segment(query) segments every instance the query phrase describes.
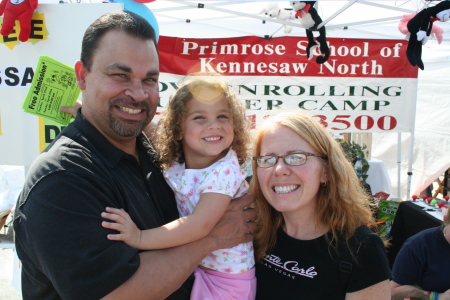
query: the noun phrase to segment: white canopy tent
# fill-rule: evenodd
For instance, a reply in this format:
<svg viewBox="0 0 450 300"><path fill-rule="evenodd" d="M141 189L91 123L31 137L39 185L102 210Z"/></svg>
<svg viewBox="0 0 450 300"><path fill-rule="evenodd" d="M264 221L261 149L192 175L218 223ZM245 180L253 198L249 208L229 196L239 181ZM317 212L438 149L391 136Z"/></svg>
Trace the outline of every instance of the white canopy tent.
<svg viewBox="0 0 450 300"><path fill-rule="evenodd" d="M392 190L402 198L408 198L413 194L418 194L450 167L450 120L447 116L450 106L445 98L450 88L446 81L450 74L450 23L437 22L434 24L444 29L444 38L441 45L432 37L423 48L422 58L425 65L425 71L419 70L416 124L414 132L400 134L394 133L373 133L372 156L381 160L386 164L392 183ZM304 37L305 31L301 24L294 21L279 21L260 14L261 10L267 5L269 1L203 1L199 2L187 1L158 0L147 4L158 20L160 35L190 38L211 38L244 36L277 37L285 35ZM363 0L335 1L320 0L317 9L326 26L327 37L346 38L390 39L404 39L404 35L398 30L398 24L403 15L417 12L428 5L433 5L437 2L415 0L405 1L367 1ZM285 34L282 28L283 24L293 25L293 31L289 34ZM288 1L276 1L281 8L290 8ZM409 179L407 174L410 169L413 175ZM411 190L410 195L406 195L410 185ZM401 157L398 153L401 148Z"/></svg>
<svg viewBox="0 0 450 300"><path fill-rule="evenodd" d="M443 43L439 44L432 38L423 48L422 58L425 64L425 71L419 71L416 124L414 134L414 143L410 144L412 132L401 134L401 159L398 155L399 138L397 133L373 133L372 156L381 160L386 164L392 183L392 191L398 191L397 187L401 188L397 195L403 197L407 196L409 162L412 162L411 194L418 194L446 170L450 167L450 120L445 115L450 107L445 100L446 92L449 88L446 82L447 77L450 73L450 22L446 23L436 22L435 25L442 27L445 33ZM299 23L276 20L260 14L261 10L267 5L269 1L186 1L159 0L145 4L156 16L159 26L160 35L185 38L209 38L246 36L273 37L285 36L282 27L285 22L293 26L293 31L287 35L295 37L305 37L305 31ZM404 14L417 12L425 5L433 5L437 1L408 0L391 0L381 1L351 0L345 1L319 0L317 9L325 24L328 38L393 39L404 39L404 35L397 30L398 22ZM290 8L288 1L276 1L281 8ZM39 3L57 3L57 0L43 0ZM400 185L398 179L398 172L399 160L401 167ZM101 0L82 0L82 2L101 2ZM121 2L133 0L116 0ZM76 51L71 48L65 51Z"/></svg>

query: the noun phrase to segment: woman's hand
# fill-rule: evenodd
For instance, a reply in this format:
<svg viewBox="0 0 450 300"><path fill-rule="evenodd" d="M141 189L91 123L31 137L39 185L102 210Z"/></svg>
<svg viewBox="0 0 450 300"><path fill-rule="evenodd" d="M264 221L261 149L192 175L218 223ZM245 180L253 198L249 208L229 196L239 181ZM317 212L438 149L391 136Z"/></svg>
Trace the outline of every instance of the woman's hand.
<svg viewBox="0 0 450 300"><path fill-rule="evenodd" d="M74 118L76 117L78 108L80 108L82 106L82 102L78 100L77 101L74 106L70 107L64 106L60 107L60 110L65 113L69 113L72 114L72 118Z"/></svg>

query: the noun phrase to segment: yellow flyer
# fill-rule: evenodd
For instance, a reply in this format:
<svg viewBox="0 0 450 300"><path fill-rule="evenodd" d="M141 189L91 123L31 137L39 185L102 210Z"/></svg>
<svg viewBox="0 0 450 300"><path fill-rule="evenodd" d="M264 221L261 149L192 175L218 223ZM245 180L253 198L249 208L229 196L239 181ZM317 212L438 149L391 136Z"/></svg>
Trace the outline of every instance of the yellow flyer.
<svg viewBox="0 0 450 300"><path fill-rule="evenodd" d="M31 86L23 103L23 110L28 113L43 117L54 121L63 125L68 125L72 116L73 115L59 111L61 106L74 106L81 91L76 83L76 79L73 67L64 64L47 56L40 56L35 74L34 74Z"/></svg>

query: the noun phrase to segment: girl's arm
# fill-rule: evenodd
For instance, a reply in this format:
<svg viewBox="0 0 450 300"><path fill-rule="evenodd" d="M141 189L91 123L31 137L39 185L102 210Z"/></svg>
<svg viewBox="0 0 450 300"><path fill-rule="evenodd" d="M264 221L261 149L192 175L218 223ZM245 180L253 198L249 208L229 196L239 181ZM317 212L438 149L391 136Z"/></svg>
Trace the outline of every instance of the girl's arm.
<svg viewBox="0 0 450 300"><path fill-rule="evenodd" d="M178 219L162 226L157 228L140 231L136 226L129 216L124 210L112 208L106 208L107 213L103 212L101 216L117 223L106 222L102 222L102 227L113 229L119 231L119 234L109 234L108 239L113 240L122 241L135 248L142 250L146 250L163 249L183 245L200 239L206 236L216 224L225 212L231 200L231 197L223 194L213 193L203 193L200 199L192 214Z"/></svg>

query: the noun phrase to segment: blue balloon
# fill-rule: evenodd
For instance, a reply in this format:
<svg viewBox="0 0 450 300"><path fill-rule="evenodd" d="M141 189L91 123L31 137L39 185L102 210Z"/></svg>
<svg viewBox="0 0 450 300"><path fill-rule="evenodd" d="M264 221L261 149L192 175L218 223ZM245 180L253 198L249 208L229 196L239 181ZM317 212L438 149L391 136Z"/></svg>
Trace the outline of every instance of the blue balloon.
<svg viewBox="0 0 450 300"><path fill-rule="evenodd" d="M121 3L125 4L124 5L124 10L127 10L135 13L141 16L147 20L154 29L156 34L156 43L159 39L159 27L156 19L154 15L151 11L145 4L136 2L132 0L115 0L110 2Z"/></svg>

